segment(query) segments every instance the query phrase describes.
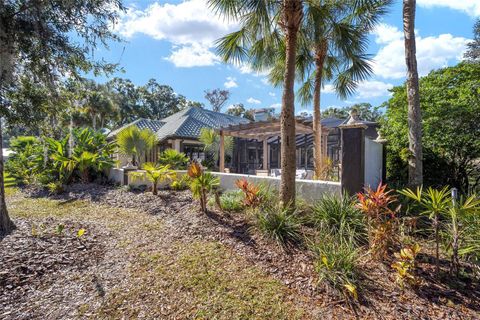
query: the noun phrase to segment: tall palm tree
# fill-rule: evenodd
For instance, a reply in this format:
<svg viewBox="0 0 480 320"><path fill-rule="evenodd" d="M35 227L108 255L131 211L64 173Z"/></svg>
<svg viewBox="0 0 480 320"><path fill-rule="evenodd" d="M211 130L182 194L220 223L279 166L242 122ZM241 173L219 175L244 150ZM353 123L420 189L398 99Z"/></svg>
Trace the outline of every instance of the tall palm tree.
<svg viewBox="0 0 480 320"><path fill-rule="evenodd" d="M218 41L218 51L224 60L236 63L247 63L252 65L254 69L263 67L263 62L275 53L267 48L275 48L274 43L283 42L285 46L285 56L281 119L281 163L282 173L280 191L280 197L285 207L295 201L295 180L296 158L294 102L295 102L294 88L295 78L295 64L298 33L303 17L303 8L305 4L310 5L317 1L307 0L208 0L213 10L229 19L234 19L239 21L241 25L240 30L227 35Z"/></svg>
<svg viewBox="0 0 480 320"><path fill-rule="evenodd" d="M369 56L365 54L367 47L367 34L373 29L392 1L388 0L346 0L342 1L323 1L317 6L308 7L299 35L301 39L298 44L296 66L297 64L297 80L302 83L297 95L302 104L308 105L313 101L313 124L315 176L321 176L323 156L321 150L321 115L320 106L321 90L325 82L333 80L334 89L339 97L343 99L354 93L359 81L365 80L372 72ZM281 46L278 50L279 54L274 63L270 75L270 81L275 85L280 84L283 76L281 70L284 64L282 51L285 47Z"/></svg>
<svg viewBox="0 0 480 320"><path fill-rule="evenodd" d="M410 154L408 162L408 182L411 187L420 186L423 182L423 170L422 131L422 119L420 107L419 82L416 55L416 45L414 29L415 29L415 20L416 0L403 0L403 26L404 32L405 56L407 68L407 96L408 104L409 152Z"/></svg>

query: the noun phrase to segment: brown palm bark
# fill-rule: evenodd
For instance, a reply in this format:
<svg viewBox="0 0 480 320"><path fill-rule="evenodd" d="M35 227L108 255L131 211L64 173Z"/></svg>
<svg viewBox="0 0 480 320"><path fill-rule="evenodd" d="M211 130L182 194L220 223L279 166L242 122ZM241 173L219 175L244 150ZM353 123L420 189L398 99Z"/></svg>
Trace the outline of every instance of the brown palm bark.
<svg viewBox="0 0 480 320"><path fill-rule="evenodd" d="M325 41L316 46L316 56L315 63L316 67L314 83L313 110L313 125L314 147L314 166L315 176L317 179L321 179L323 167L323 159L321 142L322 140L321 113L321 108L320 104L321 98L321 91L323 70L327 47L327 43Z"/></svg>
<svg viewBox="0 0 480 320"><path fill-rule="evenodd" d="M296 146L294 94L295 72L297 37L298 30L302 19L302 0L283 0L283 14L281 24L285 32L286 50L286 66L284 76L281 118L281 168L282 172L281 176L280 195L281 200L284 207L293 205L295 201L295 184L296 162Z"/></svg>
<svg viewBox="0 0 480 320"><path fill-rule="evenodd" d="M405 42L405 56L407 68L407 83L408 115L408 125L409 131L408 135L410 156L408 162L408 182L411 187L419 186L423 183L422 140L422 120L420 107L419 84L416 55L416 46L414 30L415 26L415 16L416 0L403 0L403 23Z"/></svg>
<svg viewBox="0 0 480 320"><path fill-rule="evenodd" d="M3 152L0 152L0 236L5 235L11 232L15 227L13 223L10 219L8 213L5 200L4 177L4 171ZM3 146L2 140L2 136L1 119L0 122L0 150L2 150Z"/></svg>

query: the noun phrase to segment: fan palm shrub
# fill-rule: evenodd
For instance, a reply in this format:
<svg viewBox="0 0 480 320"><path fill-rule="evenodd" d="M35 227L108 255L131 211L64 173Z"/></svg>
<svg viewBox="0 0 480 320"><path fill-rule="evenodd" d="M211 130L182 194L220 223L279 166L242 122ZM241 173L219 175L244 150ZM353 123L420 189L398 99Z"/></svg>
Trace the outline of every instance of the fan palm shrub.
<svg viewBox="0 0 480 320"><path fill-rule="evenodd" d="M152 182L152 191L153 195L158 195L158 184L166 180L168 181L172 181L176 179L176 172L170 169L169 165L163 165L157 164L150 162L146 162L142 167L143 170L145 170L145 173L141 172L130 172L130 176L131 176L135 179L140 179L146 176L148 180Z"/></svg>
<svg viewBox="0 0 480 320"><path fill-rule="evenodd" d="M208 195L216 189L220 184L219 178L214 176L211 172L205 172L198 163L194 161L190 165L187 172L188 176L191 177L190 188L194 197L200 200L201 209L203 213L207 213L207 203Z"/></svg>
<svg viewBox="0 0 480 320"><path fill-rule="evenodd" d="M185 169L189 159L185 154L177 151L173 149L167 149L161 153L159 158L159 162L163 165L169 165L171 169L178 170Z"/></svg>
<svg viewBox="0 0 480 320"><path fill-rule="evenodd" d="M211 158L216 167L219 161L220 139L220 135L213 129L206 128L202 128L200 132L199 140L204 146L204 150ZM233 137L229 136L224 136L224 144L225 156L231 156L233 149Z"/></svg>
<svg viewBox="0 0 480 320"><path fill-rule="evenodd" d="M153 148L156 144L157 138L154 132L149 129L140 129L136 126L132 125L124 129L118 133L117 138L117 142L119 149L119 151L125 155L130 156L132 165L141 165L141 159L144 158L145 154Z"/></svg>

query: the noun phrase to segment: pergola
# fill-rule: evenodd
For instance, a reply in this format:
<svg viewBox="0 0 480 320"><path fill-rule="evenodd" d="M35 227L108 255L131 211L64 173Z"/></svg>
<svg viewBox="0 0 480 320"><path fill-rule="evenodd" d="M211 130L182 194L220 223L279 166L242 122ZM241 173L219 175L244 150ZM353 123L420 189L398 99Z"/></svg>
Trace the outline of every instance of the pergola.
<svg viewBox="0 0 480 320"><path fill-rule="evenodd" d="M225 166L225 158L224 137L229 136L247 139L255 139L263 142L263 167L265 170L268 166L268 144L267 140L271 137L280 135L281 131L281 124L279 119L274 119L274 120L254 122L244 124L232 125L225 127L219 129L220 137L220 172L224 172ZM307 124L300 119L296 119L295 128L296 134L312 134L313 130L310 124ZM322 143L326 146L326 138L328 135L328 129L323 127L322 134Z"/></svg>

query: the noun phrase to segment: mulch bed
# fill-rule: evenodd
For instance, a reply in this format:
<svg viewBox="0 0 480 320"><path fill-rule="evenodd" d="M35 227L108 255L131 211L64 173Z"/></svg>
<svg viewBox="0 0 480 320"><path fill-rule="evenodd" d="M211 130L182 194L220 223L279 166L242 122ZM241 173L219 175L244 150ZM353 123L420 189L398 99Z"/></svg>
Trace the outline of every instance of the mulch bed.
<svg viewBox="0 0 480 320"><path fill-rule="evenodd" d="M16 219L16 230L10 235L0 241L0 318L5 319L20 318L29 318L37 313L36 307L31 303L35 296L47 289L49 285L65 276L64 274L83 270L95 264L104 257L104 248L98 237L99 232L93 232L95 227L66 220L61 221L50 219L36 221ZM78 237L78 230L83 228L87 230L82 236Z"/></svg>
<svg viewBox="0 0 480 320"><path fill-rule="evenodd" d="M381 264L367 260L363 261L361 266L364 276L362 284L360 301L350 308L343 298L322 287L318 287L317 280L313 267L313 258L309 251L299 248L282 249L276 244L266 240L251 230L250 226L242 214L227 214L212 210L207 216L198 211L198 205L191 197L190 192L160 191L158 197L148 193L135 193L122 188L93 185L72 185L66 193L53 197L62 200L81 199L116 207L138 209L159 217L165 226L164 242L204 240L214 240L219 241L231 248L236 253L244 257L303 296L308 298L308 307L313 314L338 318L393 319L480 319L480 288L478 282L456 281L457 287L452 286L447 276L441 280L434 280L431 259L420 262L420 274L424 283L418 290L406 289L402 292L394 282L394 273L388 264ZM30 196L46 196L37 190L29 190ZM24 232L20 237L27 237Z"/></svg>

